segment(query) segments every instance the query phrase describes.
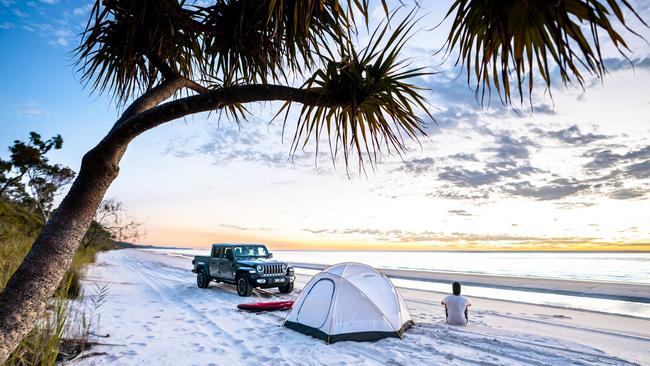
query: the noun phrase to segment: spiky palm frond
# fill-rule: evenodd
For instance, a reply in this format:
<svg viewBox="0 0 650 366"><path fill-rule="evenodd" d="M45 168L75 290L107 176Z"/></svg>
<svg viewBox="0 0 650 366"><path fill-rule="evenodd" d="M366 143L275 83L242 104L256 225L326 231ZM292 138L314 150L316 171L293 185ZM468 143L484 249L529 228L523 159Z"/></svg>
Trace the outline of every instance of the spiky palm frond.
<svg viewBox="0 0 650 366"><path fill-rule="evenodd" d="M85 84L101 93L107 90L120 102L124 102L135 92L142 92L151 88L162 77L177 74L191 79L212 76L231 81L260 82L277 81L289 71L299 74L311 68L319 53L319 45L344 34L347 28L354 25L353 11L359 12L367 21L369 0L354 0L342 1L343 5L337 0L217 0L210 6L187 5L185 0L95 0L87 27L82 34L82 43L76 50L78 68Z"/></svg>
<svg viewBox="0 0 650 366"><path fill-rule="evenodd" d="M337 18L330 7L323 6L322 2L309 0L297 1L221 0L211 6L199 8L197 16L209 31L204 34L207 72L211 74L220 74L225 79L241 79L247 82L266 82L284 77L287 71L299 72L313 64L313 53L330 33L340 32L342 18Z"/></svg>
<svg viewBox="0 0 650 366"><path fill-rule="evenodd" d="M382 151L401 153L405 149L404 136L417 141L420 134L424 134L424 122L417 113L425 114L433 119L427 108L428 104L420 93L423 89L411 84L412 79L432 74L423 68L411 68L407 62L398 57L415 23L412 12L390 34L388 23L374 31L367 46L358 53L347 38L340 39L339 60L325 56L327 66L308 79L303 88L321 95L329 100L339 100L339 106L303 105L297 122L291 149L293 153L302 148L313 138L316 143L316 156L321 137L325 134L334 160L341 149L347 167L350 155L356 152L359 159L360 168L363 168L364 154L373 166ZM278 114L285 112L285 128L289 115L290 103L286 103Z"/></svg>
<svg viewBox="0 0 650 366"><path fill-rule="evenodd" d="M170 15L170 10L189 16L180 3L174 0L96 0L87 26L82 35L82 43L76 50L78 60L77 64L83 81L93 90L101 92L107 90L120 102L126 102L134 92L143 92L153 87L163 73L168 72L190 77L196 64L196 56L202 52L197 34Z"/></svg>
<svg viewBox="0 0 650 366"><path fill-rule="evenodd" d="M623 9L629 10L643 22L627 0L622 0L500 0L456 0L447 14L448 17L454 13L452 26L447 41L448 52L458 46L458 62L463 64L467 71L468 84L473 70L476 81L476 92L481 100L495 88L504 103L511 102L511 72L515 77L519 96L522 102L527 78L529 96L533 89L535 73L539 73L549 91L552 79L550 62L557 65L562 82L566 84L575 81L582 86L584 82L583 70L601 77L606 72L601 53L601 31L606 35L621 53L629 47L609 19L615 17L626 29L630 30L623 15Z"/></svg>
<svg viewBox="0 0 650 366"><path fill-rule="evenodd" d="M273 80L286 79L287 71L300 74L312 67L322 45L332 39L344 36L348 28L355 26L353 12L358 11L367 23L368 15L368 0L349 0L342 5L336 0L220 0L207 7L199 7L195 15L205 27L204 39L208 72L221 74L224 79L241 79L248 82L266 82ZM381 0L385 7L385 0Z"/></svg>

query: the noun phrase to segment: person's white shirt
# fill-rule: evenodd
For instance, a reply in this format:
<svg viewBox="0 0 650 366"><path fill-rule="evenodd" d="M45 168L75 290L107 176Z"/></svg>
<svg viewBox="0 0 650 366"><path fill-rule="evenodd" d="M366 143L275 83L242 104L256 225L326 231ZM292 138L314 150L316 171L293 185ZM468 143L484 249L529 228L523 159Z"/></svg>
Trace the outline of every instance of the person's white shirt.
<svg viewBox="0 0 650 366"><path fill-rule="evenodd" d="M442 304L446 305L447 313L447 323L453 325L467 325L467 320L465 316L465 311L467 307L471 305L470 301L465 297L461 295L448 295L442 300Z"/></svg>

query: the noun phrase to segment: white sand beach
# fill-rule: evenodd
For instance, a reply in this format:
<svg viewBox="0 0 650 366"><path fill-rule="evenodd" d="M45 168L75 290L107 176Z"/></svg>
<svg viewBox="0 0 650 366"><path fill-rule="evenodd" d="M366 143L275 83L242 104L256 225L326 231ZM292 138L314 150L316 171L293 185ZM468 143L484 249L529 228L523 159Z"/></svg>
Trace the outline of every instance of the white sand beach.
<svg viewBox="0 0 650 366"><path fill-rule="evenodd" d="M185 257L140 250L130 249L100 253L95 264L88 267L84 284L86 295L91 296L98 286L108 285L108 293L93 340L99 343L71 362L72 365L158 364L165 365L472 365L650 365L650 319L471 297L470 324L464 328L444 325L444 311L439 303L444 293L399 288L417 325L408 330L403 340L392 338L370 343L342 342L331 345L281 326L287 312L249 313L238 310L235 305L245 302L288 300L295 298L311 276L298 273L295 293L284 296L273 290L254 292L251 298L238 297L233 286L212 284L208 289L197 289L194 274L190 272L191 260Z"/></svg>

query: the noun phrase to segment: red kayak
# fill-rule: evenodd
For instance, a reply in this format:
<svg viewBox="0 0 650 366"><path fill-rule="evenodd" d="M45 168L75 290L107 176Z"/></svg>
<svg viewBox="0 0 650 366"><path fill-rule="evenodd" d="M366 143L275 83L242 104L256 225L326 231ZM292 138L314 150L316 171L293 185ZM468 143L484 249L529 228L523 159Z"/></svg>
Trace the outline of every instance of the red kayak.
<svg viewBox="0 0 650 366"><path fill-rule="evenodd" d="M254 303L242 304L236 305L239 309L253 312L270 311L283 310L290 309L295 301L282 301L280 302L270 302Z"/></svg>

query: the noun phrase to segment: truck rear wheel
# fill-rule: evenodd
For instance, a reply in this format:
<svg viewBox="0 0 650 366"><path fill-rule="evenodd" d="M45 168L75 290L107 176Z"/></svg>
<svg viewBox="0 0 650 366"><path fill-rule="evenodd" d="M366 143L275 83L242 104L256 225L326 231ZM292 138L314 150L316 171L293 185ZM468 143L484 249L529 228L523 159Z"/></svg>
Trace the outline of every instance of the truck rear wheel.
<svg viewBox="0 0 650 366"><path fill-rule="evenodd" d="M292 282L291 282L287 284L278 288L280 292L285 294L290 293L293 291L294 287L294 283Z"/></svg>
<svg viewBox="0 0 650 366"><path fill-rule="evenodd" d="M200 270L197 274L197 286L200 288L208 288L210 280L209 280L208 276L205 272L204 270Z"/></svg>
<svg viewBox="0 0 650 366"><path fill-rule="evenodd" d="M237 276L236 284L237 290L238 295L241 296L246 297L251 295L253 288L253 286L251 285L247 275L245 274L241 274Z"/></svg>

